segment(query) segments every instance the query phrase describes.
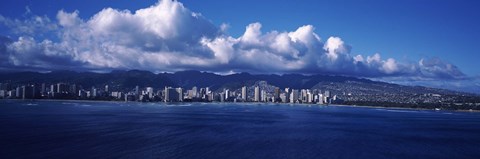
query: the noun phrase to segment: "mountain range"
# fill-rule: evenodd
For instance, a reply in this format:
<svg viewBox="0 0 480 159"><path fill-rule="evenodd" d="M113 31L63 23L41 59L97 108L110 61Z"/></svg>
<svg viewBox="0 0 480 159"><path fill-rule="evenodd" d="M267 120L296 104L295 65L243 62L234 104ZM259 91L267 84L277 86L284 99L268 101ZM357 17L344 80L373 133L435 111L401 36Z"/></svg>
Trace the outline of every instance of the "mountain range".
<svg viewBox="0 0 480 159"><path fill-rule="evenodd" d="M46 73L32 72L8 72L0 73L0 83L10 83L14 85L29 84L39 84L43 83L52 84L61 82L66 83L74 83L82 86L85 88L109 86L110 88L118 90L131 90L136 86L143 87L164 88L165 86L180 87L187 89L194 87L209 87L213 90L220 90L224 89L236 90L243 86L250 86L259 81L265 81L269 84L280 88L303 89L313 89L330 90L337 93L354 92L362 94L380 94L384 93L413 94L419 94L428 93L433 94L460 95L477 96L473 94L449 90L417 86L407 86L376 81L360 78L343 76L321 75L311 75L291 74L277 75L273 74L267 75L257 75L246 73L239 73L228 75L220 75L212 73L189 70L172 73L160 73L156 74L148 71L135 70L123 71L118 70L107 73L82 72L68 71L54 71Z"/></svg>

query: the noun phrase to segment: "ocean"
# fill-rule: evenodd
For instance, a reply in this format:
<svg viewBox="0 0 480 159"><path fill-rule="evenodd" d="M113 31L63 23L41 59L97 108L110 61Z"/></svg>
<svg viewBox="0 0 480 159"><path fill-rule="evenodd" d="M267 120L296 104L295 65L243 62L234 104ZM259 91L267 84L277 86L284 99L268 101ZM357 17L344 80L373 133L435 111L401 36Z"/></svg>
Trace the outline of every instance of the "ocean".
<svg viewBox="0 0 480 159"><path fill-rule="evenodd" d="M294 159L305 158L422 158L480 158L480 113L424 110L331 106L309 105L238 103L180 103L176 104L123 102L69 101L38 101L0 100L0 158L166 158L170 159L175 158L273 158L277 159L290 158Z"/></svg>

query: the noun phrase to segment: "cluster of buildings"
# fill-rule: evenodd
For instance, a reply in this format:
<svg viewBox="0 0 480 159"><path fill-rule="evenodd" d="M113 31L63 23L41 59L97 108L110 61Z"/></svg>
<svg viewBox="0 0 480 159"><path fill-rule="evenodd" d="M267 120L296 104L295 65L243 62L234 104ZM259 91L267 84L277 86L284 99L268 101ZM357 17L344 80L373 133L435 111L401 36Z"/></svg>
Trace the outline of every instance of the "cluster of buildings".
<svg viewBox="0 0 480 159"><path fill-rule="evenodd" d="M274 87L272 92L269 92L268 89L263 89L258 86L253 86L253 97L248 96L248 87L242 87L242 92L241 97L242 101L257 102L265 102L288 103L305 103L324 104L328 104L334 102L338 102L339 100L336 95L331 96L330 91L326 91L322 92L321 90L313 89L315 90L305 89L294 89L286 88L282 90L278 87Z"/></svg>
<svg viewBox="0 0 480 159"><path fill-rule="evenodd" d="M86 89L75 84L59 83L51 84L29 85L13 86L8 83L0 83L0 98L9 99L79 99L102 100L140 101L145 102L264 102L287 103L304 103L327 104L342 101L335 95L331 95L330 91L325 91L305 89L292 89L288 88L282 89L273 86L267 87L263 85L244 86L235 90L225 89L213 91L209 87L201 88L194 87L190 89L168 87L157 89L156 90L152 87L147 87L141 88L137 86L131 90L124 91L112 90L107 84L101 88L92 87Z"/></svg>
<svg viewBox="0 0 480 159"><path fill-rule="evenodd" d="M66 99L71 98L76 96L75 91L76 93L78 89L76 84L69 85L65 83L60 83L48 85L44 83L40 85L32 84L14 86L9 83L0 83L0 98L19 99L40 99L44 98L57 99ZM91 92L89 91L90 95L94 96L98 94L94 87Z"/></svg>

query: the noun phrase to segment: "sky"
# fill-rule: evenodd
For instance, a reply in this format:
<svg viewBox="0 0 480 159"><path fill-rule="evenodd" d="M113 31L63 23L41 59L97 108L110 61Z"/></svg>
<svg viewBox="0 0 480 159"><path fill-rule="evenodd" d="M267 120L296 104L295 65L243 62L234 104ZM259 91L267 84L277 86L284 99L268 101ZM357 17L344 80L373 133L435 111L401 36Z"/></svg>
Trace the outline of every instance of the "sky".
<svg viewBox="0 0 480 159"><path fill-rule="evenodd" d="M374 0L299 1L289 0L265 1L246 0L240 1L205 0L184 0L180 1L164 0L87 0L81 1L59 0L2 0L0 7L0 55L0 70L9 71L31 70L36 71L67 70L90 71L106 71L118 69L132 69L149 70L155 72L170 72L184 70L196 70L220 73L245 72L260 74L282 74L286 73L343 75L361 77L401 84L432 86L472 92L480 92L480 71L478 61L480 54L476 46L480 41L480 20L480 1L470 0L412 0L396 1Z"/></svg>

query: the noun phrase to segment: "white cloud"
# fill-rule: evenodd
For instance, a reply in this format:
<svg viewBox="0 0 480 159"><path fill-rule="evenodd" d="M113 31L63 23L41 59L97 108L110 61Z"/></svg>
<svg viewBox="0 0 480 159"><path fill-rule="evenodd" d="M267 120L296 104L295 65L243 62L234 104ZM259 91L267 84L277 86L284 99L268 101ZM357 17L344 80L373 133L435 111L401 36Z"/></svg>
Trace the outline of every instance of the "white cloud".
<svg viewBox="0 0 480 159"><path fill-rule="evenodd" d="M384 63L383 62L382 69L385 73L390 74L394 73L398 71L398 67L396 61L392 58L387 59Z"/></svg>
<svg viewBox="0 0 480 159"><path fill-rule="evenodd" d="M262 34L260 30L262 26L261 24L257 22L258 23L253 23L248 25L244 34L241 38L241 41L244 43L248 44L259 45L261 44L260 39L260 35Z"/></svg>
<svg viewBox="0 0 480 159"><path fill-rule="evenodd" d="M320 37L315 33L314 32L314 27L311 25L305 25L301 27L300 27L295 31L288 34L290 38L291 38L293 42L301 42L308 45L315 45L319 44L320 40Z"/></svg>
<svg viewBox="0 0 480 159"><path fill-rule="evenodd" d="M402 63L392 58L382 59L378 53L371 56L351 55L351 47L344 42L340 37L329 37L324 43L315 32L315 28L311 25L304 25L293 31L288 32L270 31L262 33L262 23L256 22L246 26L244 34L239 37L233 37L227 34L228 24L223 24L217 27L199 13L192 12L177 1L161 0L155 5L135 11L106 8L100 11L90 18L84 19L79 18L80 11L75 11L71 13L61 10L57 13L56 21L51 21L47 16L33 16L24 20L10 19L0 15L0 23L8 27L16 34L20 35L19 39L8 46L8 60L13 67L27 66L48 69L80 68L87 69L142 69L156 71L173 71L189 69L195 69L218 72L239 71L245 71L271 73L295 72L300 73L329 73L370 77L395 76L421 76L427 78L455 78L465 76L456 66L437 60L422 60L418 63ZM36 41L38 34L53 32L59 40L46 40Z"/></svg>
<svg viewBox="0 0 480 159"><path fill-rule="evenodd" d="M79 15L79 11L77 11L77 10L72 13L68 13L63 10L60 10L57 14L57 19L59 24L64 27L73 27L81 23L83 21L77 16Z"/></svg>
<svg viewBox="0 0 480 159"><path fill-rule="evenodd" d="M326 42L323 48L327 51L327 54L326 54L330 61L336 61L338 58L339 54L347 54L350 52L348 48L345 46L343 41L338 37L330 37Z"/></svg>
<svg viewBox="0 0 480 159"><path fill-rule="evenodd" d="M381 57L380 54L376 53L372 56L367 56L367 62L368 64L375 63L379 63L381 61Z"/></svg>
<svg viewBox="0 0 480 159"><path fill-rule="evenodd" d="M236 40L230 37L220 37L213 40L203 39L201 42L203 45L208 47L209 49L213 51L215 59L216 59L222 64L228 64L229 61L233 58L233 54L235 51L233 47L233 43L234 44Z"/></svg>
<svg viewBox="0 0 480 159"><path fill-rule="evenodd" d="M359 62L364 62L364 59L362 55L358 55L354 57L354 63L357 64Z"/></svg>

